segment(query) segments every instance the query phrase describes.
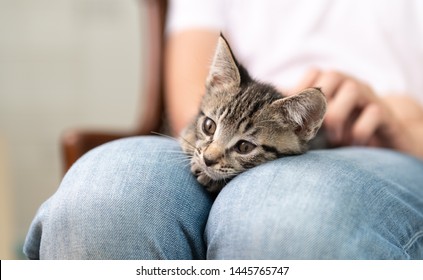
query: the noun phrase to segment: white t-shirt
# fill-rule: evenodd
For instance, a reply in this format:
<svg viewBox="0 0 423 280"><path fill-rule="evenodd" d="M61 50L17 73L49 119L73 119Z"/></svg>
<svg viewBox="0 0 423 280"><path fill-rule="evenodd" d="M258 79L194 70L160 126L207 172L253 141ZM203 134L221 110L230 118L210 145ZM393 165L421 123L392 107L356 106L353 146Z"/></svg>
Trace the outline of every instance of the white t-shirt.
<svg viewBox="0 0 423 280"><path fill-rule="evenodd" d="M170 2L167 26L167 33L196 28L221 30L229 42L239 62L245 66L253 77L272 83L280 88L292 88L311 66L327 69L345 72L370 84L377 93L397 92L412 95L423 104L423 1L418 0L243 0L174 0Z"/></svg>

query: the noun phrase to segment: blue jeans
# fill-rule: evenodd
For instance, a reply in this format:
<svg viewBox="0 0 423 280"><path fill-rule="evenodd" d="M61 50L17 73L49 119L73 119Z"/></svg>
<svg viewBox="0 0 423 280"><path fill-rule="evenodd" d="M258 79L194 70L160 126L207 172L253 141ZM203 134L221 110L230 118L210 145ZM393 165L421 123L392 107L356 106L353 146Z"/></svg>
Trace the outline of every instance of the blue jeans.
<svg viewBox="0 0 423 280"><path fill-rule="evenodd" d="M364 148L349 148L311 151L303 155L286 157L259 166L241 174L231 181L215 199L204 190L190 173L189 164L176 141L158 137L135 137L112 142L93 150L81 158L66 175L56 193L41 206L30 228L24 247L25 254L32 259L298 259L423 259L423 161L389 150Z"/></svg>

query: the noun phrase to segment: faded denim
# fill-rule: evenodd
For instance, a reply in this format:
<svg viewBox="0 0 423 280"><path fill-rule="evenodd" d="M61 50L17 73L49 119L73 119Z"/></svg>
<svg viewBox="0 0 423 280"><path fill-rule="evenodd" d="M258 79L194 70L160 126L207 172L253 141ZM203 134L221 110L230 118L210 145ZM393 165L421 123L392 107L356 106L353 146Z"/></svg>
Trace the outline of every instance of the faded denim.
<svg viewBox="0 0 423 280"><path fill-rule="evenodd" d="M262 165L243 173L231 181L215 199L206 192L189 172L189 163L181 151L177 142L166 138L152 136L129 138L108 143L89 152L78 161L66 175L56 193L41 206L30 227L24 247L25 254L31 259L403 259L423 259L423 161L389 150L366 148L347 148L310 151L303 155L286 157Z"/></svg>

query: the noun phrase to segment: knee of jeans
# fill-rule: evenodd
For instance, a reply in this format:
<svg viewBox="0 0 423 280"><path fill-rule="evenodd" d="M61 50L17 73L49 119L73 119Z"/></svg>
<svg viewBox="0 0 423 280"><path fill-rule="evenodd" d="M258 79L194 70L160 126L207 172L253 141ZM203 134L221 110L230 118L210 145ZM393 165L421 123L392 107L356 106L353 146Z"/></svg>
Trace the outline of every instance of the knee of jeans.
<svg viewBox="0 0 423 280"><path fill-rule="evenodd" d="M98 239L113 239L110 244L117 242L122 246L132 246L131 248L145 248L146 244L159 244L151 247L155 252L144 250L146 255L135 255L135 258L165 258L161 244L170 242L169 236L173 236L174 243L183 246L186 242L180 238L175 237L177 231L181 230L193 235L201 235L193 232L204 226L212 202L210 197L198 184L192 175L177 142L159 137L139 137L115 141L104 145L93 150L78 160L65 177L50 206L56 208L54 214L49 216L50 222L60 226L70 240L77 240L83 242L92 241L92 236L97 235ZM107 253L112 253L111 249L118 250L116 248L107 249ZM131 237L132 243L123 240ZM82 239L81 232L88 238ZM86 246L93 248L99 244L93 246ZM103 251L96 248L97 252ZM123 258L131 258L127 255ZM79 256L85 258L90 256Z"/></svg>
<svg viewBox="0 0 423 280"><path fill-rule="evenodd" d="M161 137L135 137L112 142L99 147L84 155L71 169L65 177L60 188L75 193L77 188L81 188L79 194L87 199L91 196L108 201L113 201L117 199L124 199L137 203L139 207L149 207L149 209L155 209L164 203L177 209L181 204L182 198L191 193L207 197L206 193L198 184L189 169L188 158L181 150L177 142Z"/></svg>
<svg viewBox="0 0 423 280"><path fill-rule="evenodd" d="M171 173L173 178L180 179L179 173L188 174L187 158L181 151L177 142L166 138L153 136L151 137L137 137L122 139L110 142L96 148L81 157L71 168L65 176L61 187L73 186L88 183L94 187L102 187L101 191L108 187L122 187L126 185L131 185L134 189L140 186L155 186L149 191L159 191L161 187L169 187L166 181Z"/></svg>
<svg viewBox="0 0 423 280"><path fill-rule="evenodd" d="M216 200L209 217L206 233L210 257L241 258L309 258L366 258L355 254L365 246L372 246L362 240L362 225L369 218L366 205L371 197L372 173L341 158L326 158L320 154L310 153L302 156L287 158L268 163L246 172L235 179L224 189ZM231 244L233 250L224 250L223 244Z"/></svg>

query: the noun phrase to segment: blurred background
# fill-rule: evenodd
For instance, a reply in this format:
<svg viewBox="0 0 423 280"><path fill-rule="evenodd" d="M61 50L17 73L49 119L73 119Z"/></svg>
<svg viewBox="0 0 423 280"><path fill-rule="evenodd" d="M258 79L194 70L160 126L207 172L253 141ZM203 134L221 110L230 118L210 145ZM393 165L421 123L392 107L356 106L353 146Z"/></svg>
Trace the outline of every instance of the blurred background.
<svg viewBox="0 0 423 280"><path fill-rule="evenodd" d="M22 244L31 221L40 204L55 192L62 177L62 168L59 142L62 132L73 127L124 129L132 128L139 113L143 71L143 37L142 5L136 0L0 0L0 259L22 259Z"/></svg>

